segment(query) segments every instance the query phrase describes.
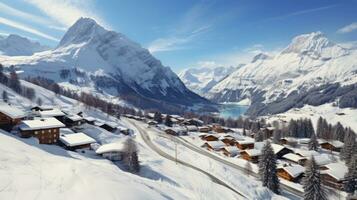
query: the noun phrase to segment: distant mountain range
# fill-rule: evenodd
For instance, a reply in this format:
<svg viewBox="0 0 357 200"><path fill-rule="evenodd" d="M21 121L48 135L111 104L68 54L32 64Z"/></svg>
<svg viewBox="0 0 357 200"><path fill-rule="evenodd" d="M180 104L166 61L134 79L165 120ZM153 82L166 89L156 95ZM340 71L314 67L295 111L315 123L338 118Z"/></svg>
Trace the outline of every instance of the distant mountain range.
<svg viewBox="0 0 357 200"><path fill-rule="evenodd" d="M294 38L290 44L278 54L274 55L259 54L253 58L251 62L238 68L221 80L210 86L208 90L203 93L206 98L216 102L237 102L243 99L249 98L253 104L247 112L252 115L272 114L285 111L293 107L300 107L304 104L311 104L319 105L323 103L336 101L337 103L341 100L351 106L357 106L357 52L354 46L347 48L341 46L328 40L321 32L312 32L314 33L300 35ZM205 73L205 69L200 69L200 73L185 74L188 70L183 75L179 74L181 78L192 90L197 91L197 82ZM212 69L207 69L206 72L211 72ZM328 93L326 88L330 88Z"/></svg>
<svg viewBox="0 0 357 200"><path fill-rule="evenodd" d="M32 55L36 52L39 52L44 51L49 49L49 47L41 45L40 43L32 41L26 38L13 34L11 34L5 37L0 36L0 55L17 56L27 56Z"/></svg>
<svg viewBox="0 0 357 200"><path fill-rule="evenodd" d="M122 34L112 31L106 30L92 19L86 18L81 18L68 30L59 43L54 49L40 52L30 56L19 56L31 54L22 52L8 51L3 51L4 55L0 56L0 62L6 66L15 65L19 66L24 71L23 76L28 76L35 77L39 76L54 80L62 86L71 90L82 92L88 92L101 96L109 101L129 104L143 108L147 108L160 109L164 111L174 111L193 108L205 107L212 104L207 100L189 90L169 67L164 67L161 62L151 55L148 50L143 48L138 44L132 41ZM18 44L23 39L19 39L9 43L10 46Z"/></svg>

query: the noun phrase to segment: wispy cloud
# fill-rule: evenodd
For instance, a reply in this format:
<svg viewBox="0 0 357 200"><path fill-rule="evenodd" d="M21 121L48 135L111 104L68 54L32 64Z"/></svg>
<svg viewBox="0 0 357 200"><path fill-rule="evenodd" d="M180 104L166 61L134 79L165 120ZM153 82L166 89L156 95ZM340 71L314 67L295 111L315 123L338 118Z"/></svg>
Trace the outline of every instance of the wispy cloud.
<svg viewBox="0 0 357 200"><path fill-rule="evenodd" d="M26 2L31 4L36 7L42 12L63 26L68 27L70 26L77 20L81 17L89 17L95 19L99 23L107 27L109 27L104 21L97 13L94 8L95 4L94 0L60 0L62 1L54 0L25 0Z"/></svg>
<svg viewBox="0 0 357 200"><path fill-rule="evenodd" d="M310 9L302 10L294 12L284 15L268 18L264 21L267 21L283 19L294 16L304 15L305 14L312 13L320 11L329 9L337 6L337 4L333 5L332 5L320 7Z"/></svg>
<svg viewBox="0 0 357 200"><path fill-rule="evenodd" d="M0 24L2 24L18 29L26 32L31 33L38 36L54 41L59 41L58 39L40 31L36 29L23 24L12 20L1 17L0 18Z"/></svg>
<svg viewBox="0 0 357 200"><path fill-rule="evenodd" d="M42 17L26 12L20 10L12 7L3 3L0 2L0 12L3 13L14 16L24 19L41 24L48 24L48 19L46 19Z"/></svg>
<svg viewBox="0 0 357 200"><path fill-rule="evenodd" d="M344 33L349 33L354 31L357 30L357 22L354 22L341 28L336 32L343 34Z"/></svg>
<svg viewBox="0 0 357 200"><path fill-rule="evenodd" d="M212 22L206 16L211 5L212 4L206 4L200 3L191 7L182 17L176 25L170 32L168 35L157 39L151 42L148 46L149 51L152 53L158 52L179 50L188 48L189 44L199 38L203 34L209 31L212 27Z"/></svg>

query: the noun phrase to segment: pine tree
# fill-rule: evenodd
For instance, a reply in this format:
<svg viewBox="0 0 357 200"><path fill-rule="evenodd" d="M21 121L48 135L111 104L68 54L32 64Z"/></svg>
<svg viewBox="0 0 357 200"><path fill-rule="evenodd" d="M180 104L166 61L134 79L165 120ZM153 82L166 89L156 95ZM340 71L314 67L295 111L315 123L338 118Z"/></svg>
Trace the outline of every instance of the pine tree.
<svg viewBox="0 0 357 200"><path fill-rule="evenodd" d="M315 134L313 134L312 133L311 138L308 145L309 145L309 150L312 150L317 151L318 149L319 144L317 140L317 138Z"/></svg>
<svg viewBox="0 0 357 200"><path fill-rule="evenodd" d="M278 194L280 193L279 184L279 180L277 174L277 166L276 168L277 161L272 147L269 141L267 141L262 150L262 155L260 156L259 163L259 171L260 179L262 182L263 186L267 187L275 193Z"/></svg>
<svg viewBox="0 0 357 200"><path fill-rule="evenodd" d="M322 138L323 126L323 118L320 116L317 122L317 125L316 134L318 138Z"/></svg>
<svg viewBox="0 0 357 200"><path fill-rule="evenodd" d="M162 119L161 113L159 112L155 112L154 116L154 120L159 123L162 123L163 120Z"/></svg>
<svg viewBox="0 0 357 200"><path fill-rule="evenodd" d="M261 131L259 131L254 134L254 138L256 142L260 142L264 140L263 132Z"/></svg>
<svg viewBox="0 0 357 200"><path fill-rule="evenodd" d="M282 136L281 135L281 130L276 128L275 130L274 128L273 137L273 143L278 144L280 143L280 140Z"/></svg>
<svg viewBox="0 0 357 200"><path fill-rule="evenodd" d="M8 94L6 90L4 90L2 94L2 98L4 102L7 102L8 100Z"/></svg>
<svg viewBox="0 0 357 200"><path fill-rule="evenodd" d="M356 136L354 132L349 128L345 136L344 140L344 144L341 150L340 154L340 158L346 162L347 165L350 161L355 150L356 148L357 150L356 137Z"/></svg>
<svg viewBox="0 0 357 200"><path fill-rule="evenodd" d="M298 132L299 132L298 128L298 124L295 120L291 119L289 123L288 129L289 131L288 136L293 137L298 137Z"/></svg>
<svg viewBox="0 0 357 200"><path fill-rule="evenodd" d="M319 167L316 163L314 157L311 157L311 158L306 167L305 171L305 175L302 182L303 183L304 193L304 199L307 200L327 200L327 199L324 188L322 186L320 174Z"/></svg>
<svg viewBox="0 0 357 200"><path fill-rule="evenodd" d="M129 171L134 173L139 172L140 168L139 161L137 153L137 149L135 141L131 138L129 138L125 141L124 148L124 161L127 166Z"/></svg>
<svg viewBox="0 0 357 200"><path fill-rule="evenodd" d="M333 137L335 140L344 141L345 130L343 126L342 126L340 122L339 122L335 125L333 133Z"/></svg>
<svg viewBox="0 0 357 200"><path fill-rule="evenodd" d="M171 127L172 127L173 122L172 121L170 115L166 115L165 121L165 125Z"/></svg>
<svg viewBox="0 0 357 200"><path fill-rule="evenodd" d="M248 135L246 133L245 123L243 126L243 134L242 132L243 136L244 136Z"/></svg>
<svg viewBox="0 0 357 200"><path fill-rule="evenodd" d="M348 171L345 176L344 188L346 192L353 195L356 191L357 193L357 153L355 153L351 159L351 161L348 166Z"/></svg>

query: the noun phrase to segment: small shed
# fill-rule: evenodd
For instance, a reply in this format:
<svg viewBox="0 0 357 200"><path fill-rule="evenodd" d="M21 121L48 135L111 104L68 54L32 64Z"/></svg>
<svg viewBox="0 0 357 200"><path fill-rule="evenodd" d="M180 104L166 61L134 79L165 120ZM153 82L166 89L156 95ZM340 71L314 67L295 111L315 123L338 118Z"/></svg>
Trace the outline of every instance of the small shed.
<svg viewBox="0 0 357 200"><path fill-rule="evenodd" d="M60 137L60 142L69 150L73 150L85 148L90 148L90 146L91 144L97 142L92 138L83 133L73 133L71 134L61 134Z"/></svg>
<svg viewBox="0 0 357 200"><path fill-rule="evenodd" d="M123 159L124 152L125 146L123 142L121 141L116 142L102 145L96 150L96 153L102 156L107 159L114 161L119 161Z"/></svg>

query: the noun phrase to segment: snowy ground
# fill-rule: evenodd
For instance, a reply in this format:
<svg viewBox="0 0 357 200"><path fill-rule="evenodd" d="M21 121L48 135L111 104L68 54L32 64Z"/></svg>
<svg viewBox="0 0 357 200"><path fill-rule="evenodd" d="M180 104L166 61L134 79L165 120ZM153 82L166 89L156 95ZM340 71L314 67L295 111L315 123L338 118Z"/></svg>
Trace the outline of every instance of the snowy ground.
<svg viewBox="0 0 357 200"><path fill-rule="evenodd" d="M320 116L326 119L330 123L335 124L339 122L346 127L351 127L355 131L357 131L357 109L349 108L344 108L344 109L337 107L332 106L332 104L323 104L325 105L315 106L306 105L300 109L296 108L291 109L284 113L265 117L269 123L275 120L280 120L284 121L289 122L290 119L307 118L311 118L316 128L317 121Z"/></svg>

